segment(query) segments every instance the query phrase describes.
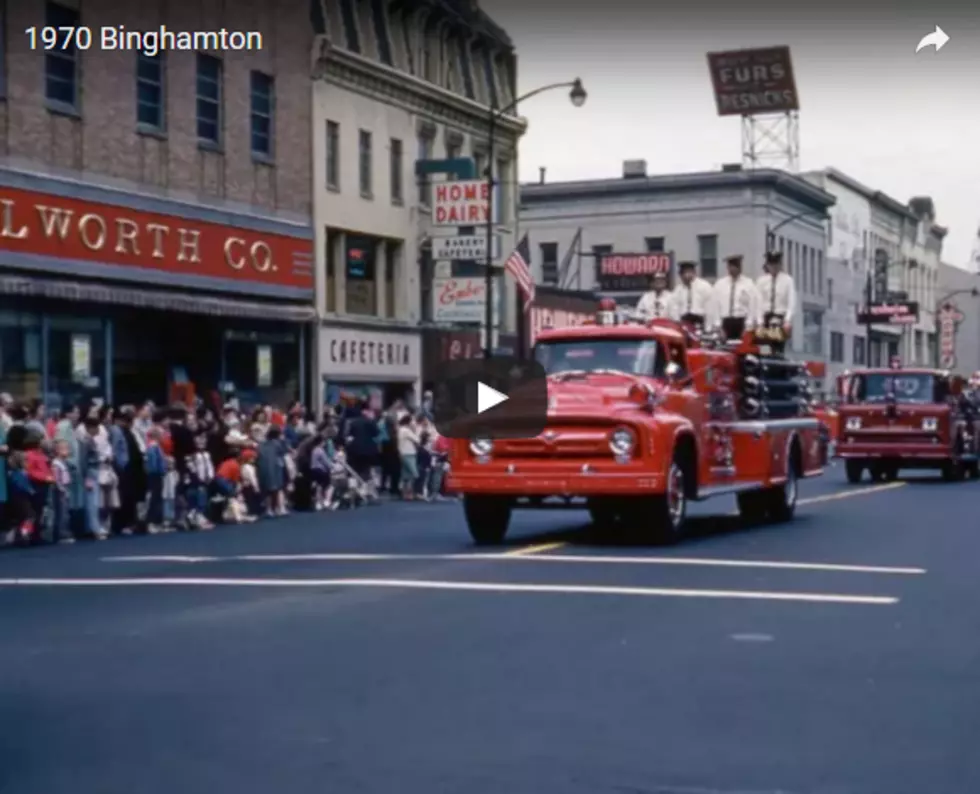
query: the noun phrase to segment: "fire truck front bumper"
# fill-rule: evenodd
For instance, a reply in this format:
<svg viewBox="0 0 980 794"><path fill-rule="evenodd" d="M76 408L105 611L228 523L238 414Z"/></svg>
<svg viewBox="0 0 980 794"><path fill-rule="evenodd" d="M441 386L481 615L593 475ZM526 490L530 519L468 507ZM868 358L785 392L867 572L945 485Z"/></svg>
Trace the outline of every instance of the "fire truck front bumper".
<svg viewBox="0 0 980 794"><path fill-rule="evenodd" d="M917 462L938 464L953 457L948 445L918 442L893 442L889 443L871 442L858 442L845 440L837 445L835 457L846 460L885 459L901 459L903 465L914 466Z"/></svg>
<svg viewBox="0 0 980 794"><path fill-rule="evenodd" d="M630 466L620 466L616 464L564 463L550 466L545 471L517 463L496 462L491 464L471 464L451 471L446 488L456 494L488 494L518 497L559 497L640 496L661 493L664 489L664 475Z"/></svg>

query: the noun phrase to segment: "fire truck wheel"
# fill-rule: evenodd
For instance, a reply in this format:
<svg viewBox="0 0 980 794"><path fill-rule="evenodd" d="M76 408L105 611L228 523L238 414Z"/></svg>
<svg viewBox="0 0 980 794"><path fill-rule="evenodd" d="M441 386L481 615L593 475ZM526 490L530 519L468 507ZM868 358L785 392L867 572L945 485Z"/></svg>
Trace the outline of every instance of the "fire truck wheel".
<svg viewBox="0 0 980 794"><path fill-rule="evenodd" d="M861 461L855 460L847 460L845 463L845 471L847 480L851 484L858 484L862 479L865 467Z"/></svg>
<svg viewBox="0 0 980 794"><path fill-rule="evenodd" d="M469 495L464 498L464 513L469 531L474 542L479 545L496 545L501 543L505 537L508 529L512 511L512 502L502 497Z"/></svg>
<svg viewBox="0 0 980 794"><path fill-rule="evenodd" d="M736 497L739 514L743 521L748 524L757 524L763 522L766 516L766 494L758 490L753 491L746 491L737 493Z"/></svg>
<svg viewBox="0 0 980 794"><path fill-rule="evenodd" d="M790 463L787 469L787 477L785 482L781 485L769 488L764 491L766 499L766 511L769 519L774 522L782 522L791 520L794 516L798 498L799 486L799 476L802 468L801 463L801 454L798 443L794 442L790 455Z"/></svg>
<svg viewBox="0 0 980 794"><path fill-rule="evenodd" d="M616 524L619 514L615 506L609 503L598 500L590 500L588 507L590 517L595 528L600 529L606 529Z"/></svg>
<svg viewBox="0 0 980 794"><path fill-rule="evenodd" d="M974 479L980 478L980 462L976 461L970 461L966 467L966 471L968 476Z"/></svg>
<svg viewBox="0 0 980 794"><path fill-rule="evenodd" d="M665 493L653 498L648 520L652 523L654 541L661 544L671 544L681 539L685 529L688 500L687 478L690 467L685 465L685 458L681 455L676 453L667 475Z"/></svg>
<svg viewBox="0 0 980 794"><path fill-rule="evenodd" d="M958 482L963 480L965 476L965 468L963 463L958 460L945 462L942 469L943 479L948 482Z"/></svg>

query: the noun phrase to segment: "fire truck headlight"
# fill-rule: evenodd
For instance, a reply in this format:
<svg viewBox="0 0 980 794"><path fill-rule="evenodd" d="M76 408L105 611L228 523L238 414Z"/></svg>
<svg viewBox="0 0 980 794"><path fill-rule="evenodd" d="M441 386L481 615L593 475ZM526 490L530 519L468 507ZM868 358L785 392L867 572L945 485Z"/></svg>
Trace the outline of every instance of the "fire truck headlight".
<svg viewBox="0 0 980 794"><path fill-rule="evenodd" d="M937 431L938 427L938 419L935 417L927 417L922 419L922 430L928 432L933 432Z"/></svg>
<svg viewBox="0 0 980 794"><path fill-rule="evenodd" d="M861 421L860 417L848 417L846 421L845 429L850 431L859 430L861 427Z"/></svg>
<svg viewBox="0 0 980 794"><path fill-rule="evenodd" d="M490 455L493 449L493 441L488 438L479 438L471 440L469 447L472 453L478 457L486 457Z"/></svg>
<svg viewBox="0 0 980 794"><path fill-rule="evenodd" d="M634 433L628 428L619 428L611 433L609 441L611 451L618 456L627 455L631 453L636 443L636 438Z"/></svg>

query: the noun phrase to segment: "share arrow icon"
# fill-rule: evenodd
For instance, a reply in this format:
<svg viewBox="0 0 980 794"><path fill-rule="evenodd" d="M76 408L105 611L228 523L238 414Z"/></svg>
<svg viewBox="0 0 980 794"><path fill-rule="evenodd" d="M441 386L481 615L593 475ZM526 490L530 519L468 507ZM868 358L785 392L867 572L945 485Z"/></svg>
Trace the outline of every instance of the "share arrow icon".
<svg viewBox="0 0 980 794"><path fill-rule="evenodd" d="M934 32L928 34L921 39L918 44L915 51L917 53L929 46L934 46L936 52L940 51L951 38L937 25Z"/></svg>

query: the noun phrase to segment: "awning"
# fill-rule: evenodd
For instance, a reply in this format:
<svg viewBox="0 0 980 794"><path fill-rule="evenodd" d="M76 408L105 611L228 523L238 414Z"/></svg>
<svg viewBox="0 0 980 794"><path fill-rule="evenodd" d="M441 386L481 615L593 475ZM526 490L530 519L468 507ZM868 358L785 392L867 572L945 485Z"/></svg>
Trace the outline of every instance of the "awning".
<svg viewBox="0 0 980 794"><path fill-rule="evenodd" d="M317 319L314 307L305 305L241 300L146 289L7 275L0 275L0 294L36 297L69 301L80 301L213 316L281 320L300 323L313 322Z"/></svg>

